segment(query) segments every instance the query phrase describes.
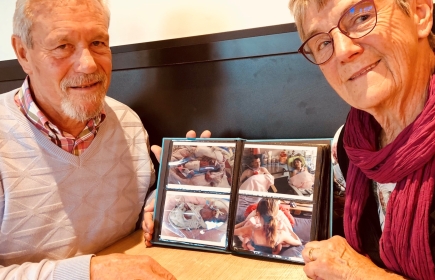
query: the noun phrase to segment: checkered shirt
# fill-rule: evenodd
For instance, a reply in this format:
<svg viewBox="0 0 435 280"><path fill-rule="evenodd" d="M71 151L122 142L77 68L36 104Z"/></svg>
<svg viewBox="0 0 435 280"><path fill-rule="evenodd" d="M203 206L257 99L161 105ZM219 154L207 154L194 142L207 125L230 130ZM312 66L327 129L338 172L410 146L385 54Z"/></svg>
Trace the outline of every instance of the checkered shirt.
<svg viewBox="0 0 435 280"><path fill-rule="evenodd" d="M90 146L98 131L100 124L105 120L105 114L104 110L96 117L89 120L81 133L76 137L66 132L60 130L57 126L50 122L43 112L41 111L33 100L31 90L29 86L29 77L27 77L19 91L15 96L15 102L20 110L35 127L48 137L51 141L64 150L77 156L81 154Z"/></svg>

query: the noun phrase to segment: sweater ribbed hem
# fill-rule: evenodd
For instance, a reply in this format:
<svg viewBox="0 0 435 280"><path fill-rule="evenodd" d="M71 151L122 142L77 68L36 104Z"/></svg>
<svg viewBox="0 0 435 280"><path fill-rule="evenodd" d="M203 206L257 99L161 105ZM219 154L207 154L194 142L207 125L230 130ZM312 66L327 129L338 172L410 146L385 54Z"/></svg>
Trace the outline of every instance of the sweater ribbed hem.
<svg viewBox="0 0 435 280"><path fill-rule="evenodd" d="M90 260L95 255L85 255L58 261L54 269L53 275L53 279L55 280L59 279L64 280L78 280L76 279L85 280L90 279Z"/></svg>

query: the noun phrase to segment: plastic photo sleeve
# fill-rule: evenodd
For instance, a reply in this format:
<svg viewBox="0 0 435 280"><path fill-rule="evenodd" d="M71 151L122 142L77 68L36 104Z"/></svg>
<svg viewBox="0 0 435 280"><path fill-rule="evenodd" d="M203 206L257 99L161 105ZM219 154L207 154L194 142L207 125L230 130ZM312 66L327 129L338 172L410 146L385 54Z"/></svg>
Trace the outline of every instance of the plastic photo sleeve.
<svg viewBox="0 0 435 280"><path fill-rule="evenodd" d="M237 215L232 246L234 251L241 253L286 260L304 263L301 254L305 244L310 240L312 208L312 202L296 202L293 200L284 200L270 197L252 196L240 195L238 200Z"/></svg>
<svg viewBox="0 0 435 280"><path fill-rule="evenodd" d="M166 195L160 233L160 240L193 244L226 248L227 246L227 233L229 213L229 195L225 195L209 194L168 191Z"/></svg>
<svg viewBox="0 0 435 280"><path fill-rule="evenodd" d="M282 145L245 144L240 170L239 193L247 195L266 195L279 198L280 197L295 198L303 200L312 201L314 192L316 176L318 167L317 155L319 147Z"/></svg>
<svg viewBox="0 0 435 280"><path fill-rule="evenodd" d="M199 191L225 192L229 193L231 190L234 162L235 143L214 143L210 142L206 143L200 142L193 143L189 142L174 142L172 146L172 150L170 155L170 159L167 164L168 175L167 176L167 189L177 189Z"/></svg>

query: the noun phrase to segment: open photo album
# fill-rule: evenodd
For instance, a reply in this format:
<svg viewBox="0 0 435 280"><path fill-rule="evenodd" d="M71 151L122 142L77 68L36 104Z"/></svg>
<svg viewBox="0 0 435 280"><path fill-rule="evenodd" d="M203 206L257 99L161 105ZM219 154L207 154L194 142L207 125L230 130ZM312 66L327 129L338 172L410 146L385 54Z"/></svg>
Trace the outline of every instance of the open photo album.
<svg viewBox="0 0 435 280"><path fill-rule="evenodd" d="M163 140L154 217L155 221L154 234L152 243L171 246L234 253L303 263L301 252L308 241L328 239L331 234L331 166L330 153L331 139L275 140L213 139L176 139L167 138Z"/></svg>

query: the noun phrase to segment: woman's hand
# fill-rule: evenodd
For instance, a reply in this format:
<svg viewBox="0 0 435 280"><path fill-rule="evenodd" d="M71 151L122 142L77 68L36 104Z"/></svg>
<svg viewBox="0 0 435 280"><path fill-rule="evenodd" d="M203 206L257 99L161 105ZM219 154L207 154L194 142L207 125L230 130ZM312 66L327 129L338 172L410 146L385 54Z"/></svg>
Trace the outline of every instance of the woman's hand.
<svg viewBox="0 0 435 280"><path fill-rule="evenodd" d="M146 247L150 247L152 245L151 242L154 229L153 212L154 214L154 203L155 199L151 199L153 200L144 207L144 216L142 224L143 233ZM160 163L161 147L156 145L152 145L151 149L155 156ZM204 130L201 134L200 138L210 138L212 133L208 130ZM191 130L186 133L186 138L196 138L196 131Z"/></svg>
<svg viewBox="0 0 435 280"><path fill-rule="evenodd" d="M376 266L369 258L358 253L349 245L345 239L339 236L335 236L327 240L321 241L313 241L306 244L302 254L305 264L304 271L309 279L386 279L403 279L403 277L396 275Z"/></svg>

